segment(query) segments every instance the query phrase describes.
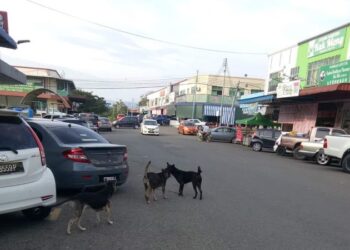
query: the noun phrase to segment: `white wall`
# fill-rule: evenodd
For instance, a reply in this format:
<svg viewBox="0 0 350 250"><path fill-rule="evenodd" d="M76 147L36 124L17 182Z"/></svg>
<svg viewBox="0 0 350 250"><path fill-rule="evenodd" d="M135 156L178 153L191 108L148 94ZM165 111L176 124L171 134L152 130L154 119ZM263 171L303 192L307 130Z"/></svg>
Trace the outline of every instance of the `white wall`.
<svg viewBox="0 0 350 250"><path fill-rule="evenodd" d="M274 53L269 55L268 58L268 71L267 78L265 82L265 94L269 93L268 89L269 77L271 73L277 72L281 71L286 75L283 80L284 82L288 82L291 69L295 67L296 67L297 57L298 48L297 45L296 45ZM270 93L275 93L275 91L274 91Z"/></svg>

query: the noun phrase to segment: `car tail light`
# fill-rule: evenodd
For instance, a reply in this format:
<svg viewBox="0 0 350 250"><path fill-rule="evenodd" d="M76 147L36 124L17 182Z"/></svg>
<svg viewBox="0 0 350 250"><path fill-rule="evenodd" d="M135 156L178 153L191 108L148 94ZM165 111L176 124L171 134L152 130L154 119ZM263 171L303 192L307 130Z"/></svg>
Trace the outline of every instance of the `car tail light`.
<svg viewBox="0 0 350 250"><path fill-rule="evenodd" d="M327 148L328 147L328 143L327 138L325 138L323 144L323 148Z"/></svg>
<svg viewBox="0 0 350 250"><path fill-rule="evenodd" d="M71 160L75 162L86 163L90 163L90 161L86 155L85 154L83 150L84 149L78 148L74 148L63 152L63 156L66 158Z"/></svg>
<svg viewBox="0 0 350 250"><path fill-rule="evenodd" d="M128 157L127 149L126 148L123 156L123 161L127 161Z"/></svg>
<svg viewBox="0 0 350 250"><path fill-rule="evenodd" d="M41 199L43 201L48 200L54 197L53 195L45 195L47 196L42 196Z"/></svg>
<svg viewBox="0 0 350 250"><path fill-rule="evenodd" d="M29 125L27 126L30 132L34 138L39 149L41 160L42 166L46 166L46 157L45 153L44 148L40 140L37 135L32 128Z"/></svg>

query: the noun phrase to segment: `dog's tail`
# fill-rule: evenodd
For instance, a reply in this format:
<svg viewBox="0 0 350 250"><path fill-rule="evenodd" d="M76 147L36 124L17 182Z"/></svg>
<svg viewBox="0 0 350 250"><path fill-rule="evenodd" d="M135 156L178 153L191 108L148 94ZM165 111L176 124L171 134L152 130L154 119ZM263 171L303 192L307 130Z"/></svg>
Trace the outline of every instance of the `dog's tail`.
<svg viewBox="0 0 350 250"><path fill-rule="evenodd" d="M146 166L145 168L144 177L145 178L147 178L147 175L149 167L151 163L151 161L149 161Z"/></svg>
<svg viewBox="0 0 350 250"><path fill-rule="evenodd" d="M199 165L198 168L197 173L199 176L202 172L202 171Z"/></svg>

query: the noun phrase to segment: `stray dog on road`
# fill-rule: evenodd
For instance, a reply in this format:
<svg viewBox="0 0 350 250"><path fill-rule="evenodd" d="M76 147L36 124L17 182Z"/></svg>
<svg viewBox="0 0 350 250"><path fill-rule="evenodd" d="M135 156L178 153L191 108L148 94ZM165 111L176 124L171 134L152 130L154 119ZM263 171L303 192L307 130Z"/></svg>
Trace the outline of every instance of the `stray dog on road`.
<svg viewBox="0 0 350 250"><path fill-rule="evenodd" d="M111 204L110 199L116 190L116 181L108 181L102 189L98 191L94 192L89 192L83 191L74 196L56 204L52 207L56 207L60 205L69 201L73 203L74 211L74 218L70 219L67 227L67 234L71 234L71 228L75 223L80 230L84 231L87 229L81 225L82 216L86 207L91 207L96 213L97 221L100 222L99 212L103 210L107 213L107 221L109 224L113 224L111 217Z"/></svg>
<svg viewBox="0 0 350 250"><path fill-rule="evenodd" d="M196 200L197 196L198 192L197 193L197 188L199 189L200 195L199 199L202 200L202 192L201 185L202 181L201 172L202 172L200 166L198 166L198 168L197 172L191 171L184 171L176 168L174 164L169 164L167 161L167 168L165 169L169 169L170 172L175 178L180 185L179 190L179 196L183 196L183 192L184 184L191 182L192 182L193 188L195 192L195 196L192 198Z"/></svg>
<svg viewBox="0 0 350 250"><path fill-rule="evenodd" d="M145 191L145 198L147 203L149 204L150 202L150 196L153 195L153 200L156 201L155 190L157 188L162 187L163 198L166 199L165 192L165 188L167 179L170 177L170 172L166 169L162 169L160 173L147 172L151 163L151 161L149 161L146 166L145 169L143 180Z"/></svg>

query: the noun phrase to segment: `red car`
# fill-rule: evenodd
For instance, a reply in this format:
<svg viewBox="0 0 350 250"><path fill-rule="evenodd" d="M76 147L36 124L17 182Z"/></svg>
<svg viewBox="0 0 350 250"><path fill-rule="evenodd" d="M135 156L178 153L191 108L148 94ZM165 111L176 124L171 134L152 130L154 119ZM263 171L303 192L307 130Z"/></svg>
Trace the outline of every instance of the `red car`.
<svg viewBox="0 0 350 250"><path fill-rule="evenodd" d="M196 135L198 131L198 129L195 125L194 123L186 121L182 121L179 126L178 128L178 132L179 134L188 135Z"/></svg>

